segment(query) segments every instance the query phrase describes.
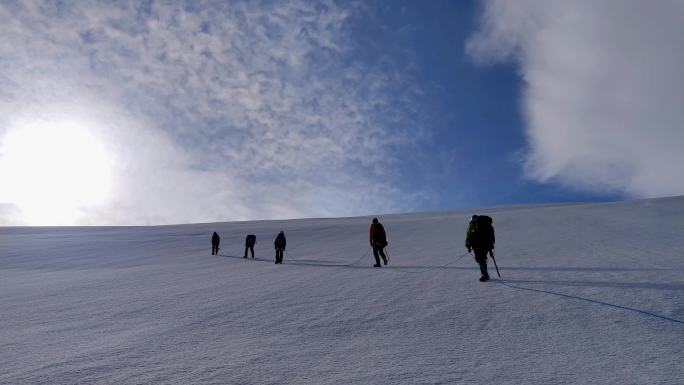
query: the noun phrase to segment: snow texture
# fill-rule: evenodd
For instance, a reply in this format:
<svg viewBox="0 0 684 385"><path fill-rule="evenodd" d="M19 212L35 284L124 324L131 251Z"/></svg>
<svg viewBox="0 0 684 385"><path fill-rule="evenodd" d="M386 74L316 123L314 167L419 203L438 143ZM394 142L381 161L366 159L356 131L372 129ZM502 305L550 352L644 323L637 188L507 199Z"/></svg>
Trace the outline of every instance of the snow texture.
<svg viewBox="0 0 684 385"><path fill-rule="evenodd" d="M496 255L503 278L482 284L472 256L464 255L463 238L470 212L394 215L380 217L388 233L390 266L374 269L366 237L371 217L137 227L0 228L0 384L61 384L84 383L115 384L444 384L684 384L684 197L672 198L605 204L493 208L478 211L493 216L497 237ZM289 240L283 265L274 265L273 239L281 228ZM245 235L257 234L256 260L242 258ZM210 255L210 238L214 230L222 236L220 256Z"/></svg>

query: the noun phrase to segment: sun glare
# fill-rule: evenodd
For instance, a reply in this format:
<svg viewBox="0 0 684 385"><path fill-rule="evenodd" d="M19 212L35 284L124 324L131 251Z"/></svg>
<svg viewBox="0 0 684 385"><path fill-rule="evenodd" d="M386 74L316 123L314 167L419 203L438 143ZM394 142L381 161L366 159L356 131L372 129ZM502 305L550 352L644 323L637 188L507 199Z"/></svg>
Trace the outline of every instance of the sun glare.
<svg viewBox="0 0 684 385"><path fill-rule="evenodd" d="M25 220L30 225L72 225L77 220L83 209L103 202L107 197L110 187L110 159L103 145L88 129L87 125L75 122L59 123L40 121L18 127L9 131L0 143L0 178L2 185L1 200L14 204L21 210Z"/></svg>

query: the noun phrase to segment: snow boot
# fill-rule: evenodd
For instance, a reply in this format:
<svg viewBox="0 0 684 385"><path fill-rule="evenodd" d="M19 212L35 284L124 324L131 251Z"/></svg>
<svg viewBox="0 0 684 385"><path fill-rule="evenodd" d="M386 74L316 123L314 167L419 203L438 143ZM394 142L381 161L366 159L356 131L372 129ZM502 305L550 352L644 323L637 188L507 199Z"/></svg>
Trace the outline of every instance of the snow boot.
<svg viewBox="0 0 684 385"><path fill-rule="evenodd" d="M481 276L479 279L480 282L485 282L490 280L488 279L490 279L488 275L484 275L485 276Z"/></svg>
<svg viewBox="0 0 684 385"><path fill-rule="evenodd" d="M381 267L381 265L379 264L374 264L373 267Z"/></svg>
<svg viewBox="0 0 684 385"><path fill-rule="evenodd" d="M383 258L383 262L385 266L388 264L388 260L385 258Z"/></svg>

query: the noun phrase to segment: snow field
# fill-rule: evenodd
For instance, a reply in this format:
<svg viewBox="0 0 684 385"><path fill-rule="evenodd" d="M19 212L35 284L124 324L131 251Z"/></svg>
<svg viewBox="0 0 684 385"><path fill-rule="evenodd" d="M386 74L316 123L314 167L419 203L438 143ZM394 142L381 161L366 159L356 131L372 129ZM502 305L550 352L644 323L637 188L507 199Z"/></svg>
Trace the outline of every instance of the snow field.
<svg viewBox="0 0 684 385"><path fill-rule="evenodd" d="M379 217L388 231L390 266L376 269L368 246L367 233L371 217L244 222L148 227L82 228L0 228L0 384L126 383L307 384L570 384L683 384L684 308L684 197L607 204L492 208L476 212L493 216L497 239L496 255L503 279L485 283L478 283L479 271L470 254L464 257L463 239L470 212L389 215ZM281 228L289 240L283 265L273 265L273 239ZM256 260L243 260L245 235L257 234ZM214 230L222 236L220 256L210 255L210 236ZM490 276L497 276L490 263Z"/></svg>

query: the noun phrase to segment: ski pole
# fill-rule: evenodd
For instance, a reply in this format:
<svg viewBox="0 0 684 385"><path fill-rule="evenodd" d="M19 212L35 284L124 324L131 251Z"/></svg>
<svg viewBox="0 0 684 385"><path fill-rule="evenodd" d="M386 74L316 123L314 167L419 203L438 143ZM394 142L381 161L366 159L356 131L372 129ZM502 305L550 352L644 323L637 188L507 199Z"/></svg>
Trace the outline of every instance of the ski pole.
<svg viewBox="0 0 684 385"><path fill-rule="evenodd" d="M497 264L495 259L494 256L493 250L490 250L490 255L493 261L494 262L498 277L501 278Z"/></svg>

